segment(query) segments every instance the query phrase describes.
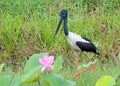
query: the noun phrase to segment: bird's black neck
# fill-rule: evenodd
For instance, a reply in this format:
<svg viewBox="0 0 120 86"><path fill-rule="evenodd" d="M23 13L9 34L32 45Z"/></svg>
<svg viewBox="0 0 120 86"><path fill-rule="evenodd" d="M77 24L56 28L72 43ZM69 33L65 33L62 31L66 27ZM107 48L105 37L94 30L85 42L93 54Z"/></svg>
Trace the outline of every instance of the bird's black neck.
<svg viewBox="0 0 120 86"><path fill-rule="evenodd" d="M69 34L67 26L67 19L68 18L64 19L64 32L66 36Z"/></svg>

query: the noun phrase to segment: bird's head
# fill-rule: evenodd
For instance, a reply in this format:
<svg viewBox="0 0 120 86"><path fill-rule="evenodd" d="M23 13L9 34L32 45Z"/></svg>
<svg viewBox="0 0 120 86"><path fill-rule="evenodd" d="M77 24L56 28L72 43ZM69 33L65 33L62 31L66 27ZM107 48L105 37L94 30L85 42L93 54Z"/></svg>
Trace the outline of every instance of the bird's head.
<svg viewBox="0 0 120 86"><path fill-rule="evenodd" d="M60 11L60 17L62 17L64 19L68 18L67 17L67 10L64 9Z"/></svg>
<svg viewBox="0 0 120 86"><path fill-rule="evenodd" d="M67 10L63 9L64 10L61 10L59 15L60 17L56 31L54 36L56 36L60 27L61 24L64 19L64 30L65 34L68 34L67 25L67 14L68 16Z"/></svg>

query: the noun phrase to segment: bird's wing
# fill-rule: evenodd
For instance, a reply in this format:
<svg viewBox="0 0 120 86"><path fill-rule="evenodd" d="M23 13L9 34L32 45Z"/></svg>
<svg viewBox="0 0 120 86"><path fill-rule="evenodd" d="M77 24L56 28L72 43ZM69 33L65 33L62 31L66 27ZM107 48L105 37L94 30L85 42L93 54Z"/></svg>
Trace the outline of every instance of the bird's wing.
<svg viewBox="0 0 120 86"><path fill-rule="evenodd" d="M80 36L85 40L91 42L91 40L83 36Z"/></svg>
<svg viewBox="0 0 120 86"><path fill-rule="evenodd" d="M78 41L76 41L76 44L82 51L91 52L98 53L96 52L97 50L97 49L93 43L89 42L89 43Z"/></svg>

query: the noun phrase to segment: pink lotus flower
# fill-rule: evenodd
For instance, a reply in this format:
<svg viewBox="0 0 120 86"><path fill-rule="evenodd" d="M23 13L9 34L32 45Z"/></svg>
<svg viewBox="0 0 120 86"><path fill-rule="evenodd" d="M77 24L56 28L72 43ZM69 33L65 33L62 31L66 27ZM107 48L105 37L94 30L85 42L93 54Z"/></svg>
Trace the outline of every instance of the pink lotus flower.
<svg viewBox="0 0 120 86"><path fill-rule="evenodd" d="M45 57L41 58L38 59L43 68L42 67L41 72L44 72L45 69L49 70L53 70L54 68L53 64L54 62L54 56L45 55L43 56Z"/></svg>

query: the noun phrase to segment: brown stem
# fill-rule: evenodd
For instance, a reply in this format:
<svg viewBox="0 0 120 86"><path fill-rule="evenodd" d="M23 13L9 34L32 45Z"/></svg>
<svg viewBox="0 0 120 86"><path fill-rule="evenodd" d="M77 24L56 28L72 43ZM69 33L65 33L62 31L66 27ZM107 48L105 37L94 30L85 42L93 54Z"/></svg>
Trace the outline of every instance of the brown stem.
<svg viewBox="0 0 120 86"><path fill-rule="evenodd" d="M94 69L95 67L94 63L93 65L92 63L91 67L88 68L80 72L81 71L76 72L73 76L74 79L81 74L90 70Z"/></svg>

